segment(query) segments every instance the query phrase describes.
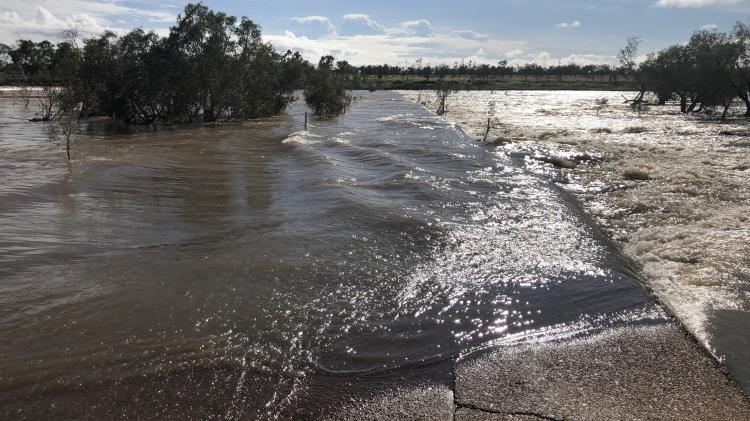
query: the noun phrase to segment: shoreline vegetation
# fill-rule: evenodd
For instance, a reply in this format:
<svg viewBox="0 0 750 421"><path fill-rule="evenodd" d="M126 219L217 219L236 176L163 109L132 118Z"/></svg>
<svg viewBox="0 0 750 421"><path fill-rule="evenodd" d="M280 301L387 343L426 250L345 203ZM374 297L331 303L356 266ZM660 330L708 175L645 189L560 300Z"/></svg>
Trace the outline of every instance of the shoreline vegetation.
<svg viewBox="0 0 750 421"><path fill-rule="evenodd" d="M328 55L313 65L296 52L278 53L272 44L263 41L260 27L247 17L238 18L212 10L201 3L187 5L166 37L138 28L120 36L111 32L83 39L77 29L65 30L63 42L20 40L14 46L0 45L0 86L8 84L22 87L26 108L34 102L38 110L32 121L51 122L50 140L65 145L67 159L71 161L71 149L81 131L81 122L88 117L103 116L128 124L178 124L200 122L212 124L278 115L294 98L294 91L304 90L306 103L319 118L329 118L345 113L353 98L346 90L412 90L440 92L442 97L437 113L443 115L447 97L455 91L570 90L638 92L633 98L624 98L639 115L651 105L664 105L670 101L679 101L681 112L726 116L737 99L743 101L747 110L744 117L750 117L750 26L738 22L732 34L703 30L694 33L687 44L671 46L642 60L638 56L639 39L632 37L618 54L620 66L569 64L545 67L530 62L522 66L509 66L507 60L491 64L464 61L433 66L419 59L407 66L377 65L356 66ZM494 123L487 119L485 141ZM647 99L647 92L653 94L654 102ZM608 104L600 103L598 113Z"/></svg>
<svg viewBox="0 0 750 421"><path fill-rule="evenodd" d="M445 92L476 90L562 90L637 91L636 96L626 99L635 110L678 100L682 113L720 114L723 119L736 100L741 100L747 108L745 116L750 118L750 26L739 22L732 33L704 30L696 31L686 44L674 45L644 58L638 55L639 38L631 38L618 54L619 66L566 64L544 67L534 63L511 67L506 59L493 64L460 61L452 64L431 65L420 59L409 65L397 66L387 64L356 66L326 55L315 65L303 58L299 52L278 53L272 44L263 41L260 27L247 17L237 18L198 3L187 5L165 37L137 28L122 36L109 31L84 39L76 28L64 31L64 42L18 40L14 46L0 44L0 86L42 87L34 94L39 111L37 121L78 121L90 116L105 116L130 124L216 122L265 117L278 114L286 108L296 90L305 90L308 104L319 117L332 117L344 112L351 99L345 90L431 90ZM645 93L652 93L656 100L648 101Z"/></svg>
<svg viewBox="0 0 750 421"><path fill-rule="evenodd" d="M607 75L569 74L560 75L548 74L516 74L504 76L492 76L481 78L464 75L439 79L427 79L421 76L403 76L399 75L380 78L376 76L363 76L356 80L346 81L346 88L354 90L420 90L431 91L446 89L453 91L508 90L567 90L574 91L578 90L599 91L636 91L639 86L636 82L627 78L613 78Z"/></svg>

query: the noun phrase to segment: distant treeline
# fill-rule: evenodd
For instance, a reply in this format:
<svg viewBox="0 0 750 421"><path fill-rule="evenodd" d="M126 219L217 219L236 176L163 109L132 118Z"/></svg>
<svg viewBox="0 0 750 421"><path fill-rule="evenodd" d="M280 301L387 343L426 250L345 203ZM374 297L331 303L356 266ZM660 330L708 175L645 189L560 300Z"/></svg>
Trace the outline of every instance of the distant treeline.
<svg viewBox="0 0 750 421"><path fill-rule="evenodd" d="M544 67L533 63L511 67L506 60L494 65L460 61L450 65L424 65L420 59L408 66L377 65L355 66L326 55L315 67L296 52L277 53L271 44L262 42L260 28L250 20L213 11L200 4L188 4L166 37L138 29L121 36L108 32L97 37L80 40L75 32L68 31L65 42L56 43L21 40L11 47L0 44L0 74L9 83L30 86L46 86L46 100L41 102L43 120L52 119L61 111L75 109L78 115L105 115L131 123L212 121L269 116L282 111L291 99L293 90L305 89L309 104L318 114L334 114L346 109L348 100L344 89L633 89L641 92L630 102L636 107L648 104L645 93L654 92L658 105L677 100L685 113L723 107L723 115L738 98L745 102L750 117L750 27L739 22L732 34L705 30L694 33L688 44L671 46L638 62L637 57L638 40L632 38L619 54L620 66L570 64Z"/></svg>
<svg viewBox="0 0 750 421"><path fill-rule="evenodd" d="M382 78L407 76L414 77L418 76L427 80L434 79L443 80L447 78L471 77L481 79L494 78L502 78L508 76L606 76L614 80L625 74L623 70L617 66L603 65L581 65L575 64L555 65L544 67L535 63L528 63L521 66L509 66L507 61L501 61L494 65L460 61L450 66L445 64L435 66L427 65L423 66L418 60L415 64L407 66L375 65L369 65L349 68L349 73L357 73L363 76Z"/></svg>

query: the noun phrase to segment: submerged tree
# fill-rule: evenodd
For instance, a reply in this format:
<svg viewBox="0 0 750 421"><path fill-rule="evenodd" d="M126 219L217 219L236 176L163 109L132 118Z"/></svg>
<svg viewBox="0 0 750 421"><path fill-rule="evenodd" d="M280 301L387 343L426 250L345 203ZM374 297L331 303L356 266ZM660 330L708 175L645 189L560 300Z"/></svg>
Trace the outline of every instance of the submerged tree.
<svg viewBox="0 0 750 421"><path fill-rule="evenodd" d="M486 129L482 141L486 141L488 137L490 132L497 124L497 120L495 116L496 112L496 101L489 101L488 106L487 118Z"/></svg>
<svg viewBox="0 0 750 421"><path fill-rule="evenodd" d="M639 46L641 41L640 38L633 37L628 38L626 46L618 52L617 56L624 74L632 80L637 82L639 86L639 91L635 98L627 100L633 109L638 110L644 100L646 90L646 86L638 65L637 62L637 55Z"/></svg>
<svg viewBox="0 0 750 421"><path fill-rule="evenodd" d="M743 57L747 56L746 43L741 41L743 32L741 26L736 35L732 35L711 31L698 31L694 33L687 44L671 46L649 57L639 68L647 88L656 94L659 104L663 104L672 99L679 100L681 112L687 113L712 109L719 106L722 110L722 118L725 118L734 98L747 93L749 77L742 69L747 69Z"/></svg>
<svg viewBox="0 0 750 421"><path fill-rule="evenodd" d="M735 27L734 34L735 40L738 44L740 55L735 68L735 76L733 80L733 85L740 99L745 103L746 109L745 116L750 118L750 25L738 22Z"/></svg>
<svg viewBox="0 0 750 421"><path fill-rule="evenodd" d="M56 120L49 125L48 130L49 141L60 143L65 145L66 156L68 161L72 160L72 146L76 143L81 132L81 121L78 109L68 109L61 112Z"/></svg>
<svg viewBox="0 0 750 421"><path fill-rule="evenodd" d="M335 77L334 70L334 58L331 56L323 56L320 60L317 68L308 75L306 85L304 92L306 104L314 110L315 114L321 117L333 117L344 113L351 101L351 97L347 94L342 82Z"/></svg>
<svg viewBox="0 0 750 421"><path fill-rule="evenodd" d="M607 107L609 103L609 99L605 97L601 97L594 100L594 109L595 111L597 116Z"/></svg>
<svg viewBox="0 0 750 421"><path fill-rule="evenodd" d="M34 83L44 87L42 120L52 120L66 106L61 101L78 105L81 115L105 115L129 123L148 124L160 121L173 122L189 122L199 120L206 122L267 116L279 113L292 98L292 92L299 84L301 58L298 54L279 55L270 44L262 43L260 27L245 17L241 19L211 10L202 4L188 4L166 38L138 28L120 37L109 31L97 37L84 40L81 48L74 39L56 46L46 42L19 41L18 46L9 52L15 66ZM59 97L58 93L64 93L66 98Z"/></svg>
<svg viewBox="0 0 750 421"><path fill-rule="evenodd" d="M446 101L453 91L449 88L447 86L443 86L438 89L436 93L438 100L438 108L436 112L440 116L444 115L447 111Z"/></svg>

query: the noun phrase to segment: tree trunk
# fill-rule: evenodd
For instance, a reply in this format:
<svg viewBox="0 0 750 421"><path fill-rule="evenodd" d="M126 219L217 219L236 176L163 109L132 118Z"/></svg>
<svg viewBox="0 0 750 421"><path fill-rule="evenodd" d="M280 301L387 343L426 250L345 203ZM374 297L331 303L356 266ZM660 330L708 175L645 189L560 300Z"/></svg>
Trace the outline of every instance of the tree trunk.
<svg viewBox="0 0 750 421"><path fill-rule="evenodd" d="M746 106L746 113L743 115L746 117L750 117L750 94L746 94L744 95L740 94L740 98L742 99Z"/></svg>
<svg viewBox="0 0 750 421"><path fill-rule="evenodd" d="M686 112L687 113L692 112L695 108L698 103L698 100L694 98L695 99L691 99L691 102L689 106L687 107Z"/></svg>

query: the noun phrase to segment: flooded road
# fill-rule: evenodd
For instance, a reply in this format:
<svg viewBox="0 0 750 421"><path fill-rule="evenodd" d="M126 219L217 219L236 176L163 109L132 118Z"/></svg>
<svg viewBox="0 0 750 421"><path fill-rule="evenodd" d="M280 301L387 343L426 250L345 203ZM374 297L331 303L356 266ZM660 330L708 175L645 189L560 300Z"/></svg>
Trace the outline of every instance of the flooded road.
<svg viewBox="0 0 750 421"><path fill-rule="evenodd" d="M79 418L266 419L325 415L352 391L376 394L381 386L428 378L438 382L451 382L444 363L463 353L492 345L585 335L615 326L657 323L667 318L637 281L633 269L570 197L547 178L524 168L524 156L484 146L467 138L452 125L393 93L362 93L349 112L337 121L315 121L308 132L301 131L303 106L296 102L283 117L235 126L126 131L94 124L79 141L74 162L66 164L62 148L47 141L44 125L22 121L26 112L8 100L0 101L0 352L0 419Z"/></svg>
<svg viewBox="0 0 750 421"><path fill-rule="evenodd" d="M738 103L725 121L703 114L683 115L676 103L652 107L639 113L633 112L622 97L633 97L636 93L580 91L463 91L451 95L446 120L454 122L474 138L481 138L486 130L487 115L492 103L497 123L487 139L500 139L497 146L509 154L526 154L525 166L529 171L555 178L562 187L573 194L586 210L643 270L648 285L694 336L717 358L724 362L746 391L750 390L750 188L747 122ZM437 109L435 94L404 90L404 97L426 102L431 109ZM608 104L602 109L596 108L596 102L603 99Z"/></svg>

